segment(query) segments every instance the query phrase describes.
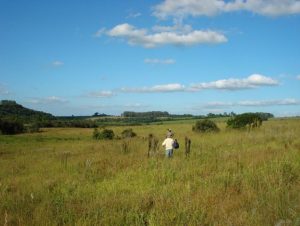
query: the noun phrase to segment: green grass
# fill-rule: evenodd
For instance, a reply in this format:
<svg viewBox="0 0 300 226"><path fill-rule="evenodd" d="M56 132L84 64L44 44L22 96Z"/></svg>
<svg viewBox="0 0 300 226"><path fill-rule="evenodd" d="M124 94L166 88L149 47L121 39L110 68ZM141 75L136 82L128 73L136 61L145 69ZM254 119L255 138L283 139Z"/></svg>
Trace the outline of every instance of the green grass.
<svg viewBox="0 0 300 226"><path fill-rule="evenodd" d="M92 139L93 129L44 129L42 133L11 136L0 136L0 225L177 225L275 225L279 222L283 222L287 225L300 225L300 119L284 119L265 122L261 128L249 132L226 130L224 121L217 122L222 132L215 134L199 134L192 132L192 126L195 121L182 121L170 124L131 127L139 136L130 140L96 141ZM147 135L152 132L162 143L168 127L172 129L181 146L175 153L173 159L165 159L162 147L157 155L147 158ZM184 139L186 135L192 140L191 153L189 159L184 156ZM119 136L125 127L110 127ZM122 148L124 142L127 142L128 150Z"/></svg>

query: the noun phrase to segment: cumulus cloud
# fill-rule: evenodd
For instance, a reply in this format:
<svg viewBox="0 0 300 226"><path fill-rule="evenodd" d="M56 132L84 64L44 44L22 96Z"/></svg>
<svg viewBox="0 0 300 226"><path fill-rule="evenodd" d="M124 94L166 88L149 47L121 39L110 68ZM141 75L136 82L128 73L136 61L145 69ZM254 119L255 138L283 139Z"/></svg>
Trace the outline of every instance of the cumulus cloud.
<svg viewBox="0 0 300 226"><path fill-rule="evenodd" d="M296 99L290 98L286 98L288 99L267 100L247 100L236 102L211 102L206 104L205 107L206 108L219 108L239 106L248 107L255 107L274 106L279 106L296 105L300 105L300 101Z"/></svg>
<svg viewBox="0 0 300 226"><path fill-rule="evenodd" d="M295 14L300 13L300 0L234 0L230 1L218 0L166 0L161 3L155 6L153 14L159 18L165 18L169 16L181 17L190 16L213 16L220 13L239 11L243 10L267 16L277 16Z"/></svg>
<svg viewBox="0 0 300 226"><path fill-rule="evenodd" d="M183 85L176 83L173 84L157 85L150 87L132 88L123 88L122 87L121 92L130 93L156 93L169 92L173 92L184 91L185 87Z"/></svg>
<svg viewBox="0 0 300 226"><path fill-rule="evenodd" d="M52 66L55 67L60 67L64 65L64 62L60 61L57 60L57 61L52 62Z"/></svg>
<svg viewBox="0 0 300 226"><path fill-rule="evenodd" d="M164 26L156 25L152 27L152 31L155 32L175 32L183 34L186 33L192 32L193 30L192 26L184 24L181 23L183 22L176 20L174 20L174 25L172 26Z"/></svg>
<svg viewBox="0 0 300 226"><path fill-rule="evenodd" d="M145 60L144 58L144 63L149 64L174 64L177 62L173 59L162 59L150 58L146 58Z"/></svg>
<svg viewBox="0 0 300 226"><path fill-rule="evenodd" d="M211 82L206 83L192 84L190 88L192 91L196 91L206 89L211 89L230 90L234 90L247 89L256 88L260 86L275 86L279 84L279 82L269 77L264 76L259 74L253 74L246 78L242 79L234 79L234 78L219 80Z"/></svg>
<svg viewBox="0 0 300 226"><path fill-rule="evenodd" d="M27 101L28 103L35 104L64 104L69 102L69 101L60 97L54 96L48 96L50 97L40 98L35 98Z"/></svg>
<svg viewBox="0 0 300 226"><path fill-rule="evenodd" d="M177 45L186 46L209 43L214 44L227 42L227 38L221 33L216 31L208 30L193 30L185 28L187 30L181 29L177 29L171 30L171 27L154 27L150 33L147 29L139 29L127 23L123 23L125 24L120 24L109 30L105 32L107 36L118 38L122 38L126 40L131 45L140 45L146 48L152 48L165 45Z"/></svg>
<svg viewBox="0 0 300 226"><path fill-rule="evenodd" d="M258 74L253 74L246 78L242 79L235 79L233 78L214 81L206 83L190 84L192 85L187 86L177 83L162 85L157 85L150 87L128 88L121 88L119 91L129 93L143 93L166 92L195 92L208 89L224 90L228 90L232 91L236 90L251 89L256 88L262 86L275 86L280 85L278 81L268 77Z"/></svg>
<svg viewBox="0 0 300 226"><path fill-rule="evenodd" d="M169 16L182 17L189 15L196 16L203 16L201 15L209 16L217 14L224 5L225 4L223 1L215 0L165 0L165 1L155 6L153 14L157 17L160 18L165 18Z"/></svg>
<svg viewBox="0 0 300 226"><path fill-rule="evenodd" d="M96 92L90 92L88 95L88 97L103 98L111 97L115 95L112 91L100 91Z"/></svg>

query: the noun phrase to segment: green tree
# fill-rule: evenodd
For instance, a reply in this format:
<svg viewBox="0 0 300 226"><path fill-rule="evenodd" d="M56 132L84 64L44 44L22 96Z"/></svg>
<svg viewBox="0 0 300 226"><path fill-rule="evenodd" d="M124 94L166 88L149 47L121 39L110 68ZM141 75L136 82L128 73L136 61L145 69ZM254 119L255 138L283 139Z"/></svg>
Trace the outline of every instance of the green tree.
<svg viewBox="0 0 300 226"><path fill-rule="evenodd" d="M22 133L25 131L23 123L19 121L15 120L1 120L0 118L0 130L2 134L12 135Z"/></svg>
<svg viewBox="0 0 300 226"><path fill-rule="evenodd" d="M230 128L236 129L247 128L248 126L249 130L251 128L256 128L261 126L262 124L263 119L261 117L259 113L245 113L234 116L227 121L227 127Z"/></svg>

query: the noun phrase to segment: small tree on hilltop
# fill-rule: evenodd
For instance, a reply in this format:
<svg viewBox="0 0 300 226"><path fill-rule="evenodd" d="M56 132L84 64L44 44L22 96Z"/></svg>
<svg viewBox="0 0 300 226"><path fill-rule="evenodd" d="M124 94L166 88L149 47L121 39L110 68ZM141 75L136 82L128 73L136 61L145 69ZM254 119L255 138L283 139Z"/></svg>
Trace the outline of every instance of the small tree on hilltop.
<svg viewBox="0 0 300 226"><path fill-rule="evenodd" d="M193 125L193 131L198 132L203 132L201 133L210 132L219 132L220 130L217 126L215 122L211 121L212 120L204 119L206 120L197 121L195 125L194 127Z"/></svg>

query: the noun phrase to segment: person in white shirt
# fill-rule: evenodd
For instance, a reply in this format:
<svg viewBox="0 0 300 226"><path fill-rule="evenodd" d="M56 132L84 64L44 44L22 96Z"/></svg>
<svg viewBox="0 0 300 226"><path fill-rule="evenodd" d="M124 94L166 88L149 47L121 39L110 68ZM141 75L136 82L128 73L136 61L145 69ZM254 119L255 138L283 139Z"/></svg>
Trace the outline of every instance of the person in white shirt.
<svg viewBox="0 0 300 226"><path fill-rule="evenodd" d="M173 146L174 140L170 137L168 137L163 141L162 146L166 147L165 148L166 153L166 157L170 157L169 158L173 156Z"/></svg>

